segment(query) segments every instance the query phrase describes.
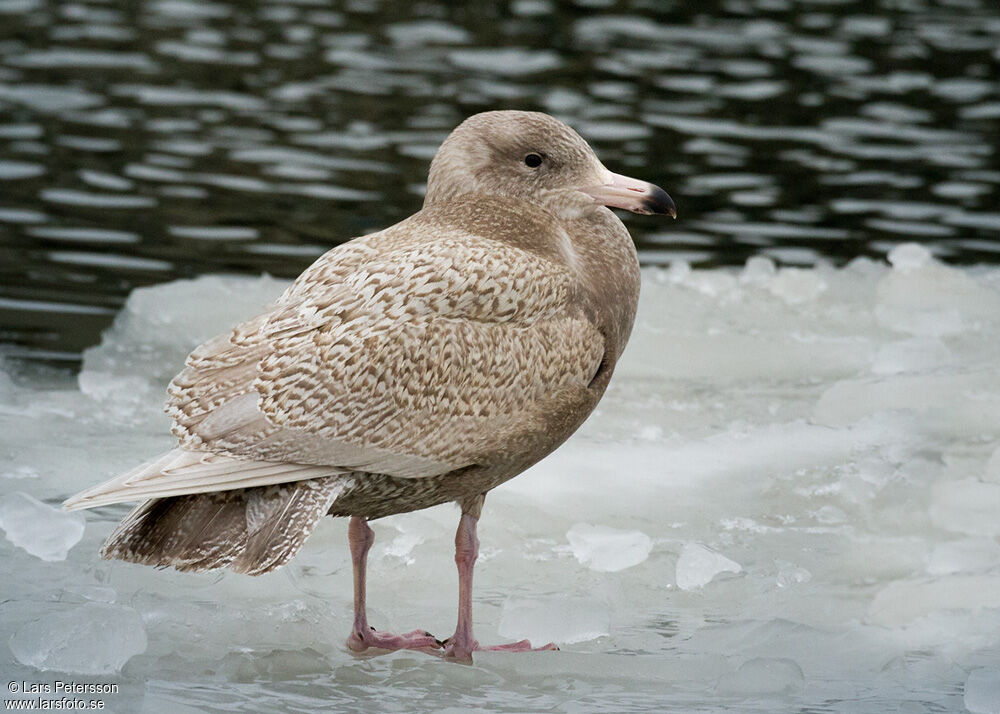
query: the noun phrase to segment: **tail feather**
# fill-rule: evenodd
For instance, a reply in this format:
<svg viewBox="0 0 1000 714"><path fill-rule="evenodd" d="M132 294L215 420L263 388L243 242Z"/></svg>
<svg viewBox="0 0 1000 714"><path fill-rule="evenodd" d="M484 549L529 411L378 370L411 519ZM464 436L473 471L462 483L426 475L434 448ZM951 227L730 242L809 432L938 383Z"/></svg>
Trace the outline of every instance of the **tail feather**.
<svg viewBox="0 0 1000 714"><path fill-rule="evenodd" d="M124 474L75 495L62 504L65 510L83 509L127 501L146 501L151 499L296 482L334 474L342 470L335 467L246 459L203 451L192 451L178 447Z"/></svg>
<svg viewBox="0 0 1000 714"><path fill-rule="evenodd" d="M183 571L201 571L227 567L237 572L253 575L266 573L284 564L297 552L316 524L328 511L347 484L341 475L273 485L151 499L134 509L108 538L101 550L101 557L150 565L171 566Z"/></svg>

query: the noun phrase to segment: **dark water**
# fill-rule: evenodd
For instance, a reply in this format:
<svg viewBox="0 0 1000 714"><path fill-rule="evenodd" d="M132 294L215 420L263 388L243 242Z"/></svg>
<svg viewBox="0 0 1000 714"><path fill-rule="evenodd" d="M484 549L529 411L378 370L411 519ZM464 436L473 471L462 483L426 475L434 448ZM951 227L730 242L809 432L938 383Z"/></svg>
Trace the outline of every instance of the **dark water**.
<svg viewBox="0 0 1000 714"><path fill-rule="evenodd" d="M391 224L419 208L429 158L448 130L472 112L498 108L539 109L565 118L591 141L609 168L660 183L677 199L679 221L627 217L646 263L682 258L701 265L737 264L758 253L795 265L884 253L897 242L920 240L949 262L1000 261L1000 4L995 0L811 0L642 1L470 3L289 0L268 3L191 0L59 2L0 0L0 341L10 351L72 359L99 334L133 287L208 272L260 272L292 277L327 248L347 238Z"/></svg>

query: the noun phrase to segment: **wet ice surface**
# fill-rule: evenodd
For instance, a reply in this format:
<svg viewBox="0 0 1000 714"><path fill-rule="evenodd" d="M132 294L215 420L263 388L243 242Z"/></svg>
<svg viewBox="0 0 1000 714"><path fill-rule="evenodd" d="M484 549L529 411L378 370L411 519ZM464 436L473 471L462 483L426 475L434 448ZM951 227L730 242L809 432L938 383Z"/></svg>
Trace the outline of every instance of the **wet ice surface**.
<svg viewBox="0 0 1000 714"><path fill-rule="evenodd" d="M19 627L10 638L9 647L16 661L40 671L50 671L90 675L105 675L119 672L124 664L132 657L145 651L147 639L141 616L133 609L97 602L88 602L80 606L49 612L44 609ZM91 594L83 590L85 596Z"/></svg>
<svg viewBox="0 0 1000 714"><path fill-rule="evenodd" d="M122 505L87 512L87 531L62 562L47 562L6 540L0 542L5 571L0 609L0 659L9 678L48 682L59 672L90 671L121 684L121 693L107 699L112 711L437 711L681 711L995 712L1000 704L1000 551L996 513L1000 490L1000 269L947 267L910 245L891 253L892 265L860 259L843 268L779 269L760 259L741 269L644 269L641 308L631 343L599 410L560 451L489 496L481 524L482 556L476 572L475 633L486 644L530 637L539 645L553 638L563 651L526 654L479 653L473 666L454 665L417 652L356 659L342 646L352 612L345 520L326 519L289 567L257 579L228 573L188 574L97 560L99 544L126 510ZM136 291L101 346L88 352L79 381L42 368L8 365L0 375L0 431L9 487L51 504L171 446L161 406L163 386L193 345L268 303L284 284L270 278L206 278ZM445 506L377 522L370 567L370 620L385 629L426 628L443 638L453 630L457 583L451 554L457 508Z"/></svg>
<svg viewBox="0 0 1000 714"><path fill-rule="evenodd" d="M970 673L965 686L964 703L967 709L974 714L997 714L1000 710L1000 670L996 669L977 668Z"/></svg>

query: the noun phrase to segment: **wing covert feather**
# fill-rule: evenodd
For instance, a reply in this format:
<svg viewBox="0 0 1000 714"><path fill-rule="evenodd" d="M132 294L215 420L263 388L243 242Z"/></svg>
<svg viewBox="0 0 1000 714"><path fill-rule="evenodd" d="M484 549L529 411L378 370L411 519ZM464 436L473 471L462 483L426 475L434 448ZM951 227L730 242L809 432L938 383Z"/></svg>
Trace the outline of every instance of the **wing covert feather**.
<svg viewBox="0 0 1000 714"><path fill-rule="evenodd" d="M324 255L290 287L270 312L237 327L227 339L216 338L192 353L186 369L172 382L168 406L183 447L266 461L288 461L414 477L444 473L476 462L478 456L497 450L490 437L526 409L542 406L548 396L568 385L586 385L602 362L604 339L590 321L570 308L575 285L567 266L508 245L458 231L445 232L423 242L405 241L394 250L374 250L370 243L383 241L386 232L348 243Z"/></svg>

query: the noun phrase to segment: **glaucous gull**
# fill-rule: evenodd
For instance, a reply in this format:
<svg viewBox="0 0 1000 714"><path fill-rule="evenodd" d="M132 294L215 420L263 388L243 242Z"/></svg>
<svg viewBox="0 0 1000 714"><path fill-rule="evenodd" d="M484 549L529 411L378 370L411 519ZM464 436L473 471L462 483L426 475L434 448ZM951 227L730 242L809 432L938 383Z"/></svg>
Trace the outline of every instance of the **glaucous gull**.
<svg viewBox="0 0 1000 714"><path fill-rule="evenodd" d="M676 214L672 200L660 187L610 172L575 130L544 113L497 111L470 116L447 137L432 161L423 209L396 225L335 247L310 266L267 311L196 348L169 387L167 407L180 446L132 471L70 498L64 507L76 509L128 501L141 502L106 540L101 556L189 571L224 568L256 576L288 562L323 515L350 517L349 540L354 570L355 618L348 645L352 650L415 648L467 660L477 648L471 621L472 573L478 551L477 526L486 493L551 453L581 425L602 397L631 331L639 290L639 264L629 233L609 206L640 213ZM460 587L456 633L442 643L422 629L398 636L369 627L365 607L366 557L375 536L366 521L447 502L457 500L462 512L455 540ZM526 640L497 649L531 650Z"/></svg>

